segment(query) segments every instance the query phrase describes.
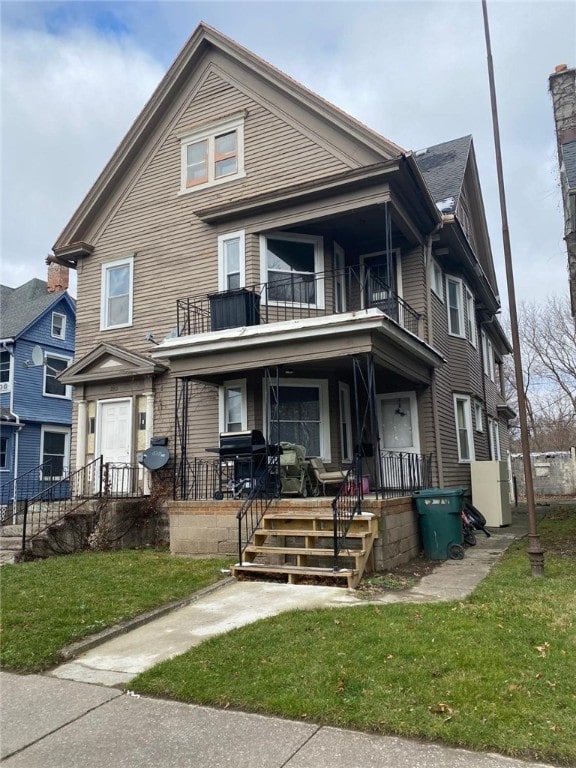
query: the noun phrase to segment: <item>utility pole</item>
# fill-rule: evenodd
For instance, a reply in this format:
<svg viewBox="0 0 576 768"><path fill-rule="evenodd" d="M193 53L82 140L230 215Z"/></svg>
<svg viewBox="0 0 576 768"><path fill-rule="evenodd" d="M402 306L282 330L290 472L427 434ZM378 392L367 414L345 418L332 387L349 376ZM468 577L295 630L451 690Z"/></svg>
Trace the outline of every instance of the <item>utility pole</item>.
<svg viewBox="0 0 576 768"><path fill-rule="evenodd" d="M529 438L520 346L513 270L502 164L500 137L494 75L486 0L482 0L482 5L486 45L492 116L502 227L502 233L507 284L515 375L518 401L519 418L528 514L528 554L532 576L539 577L544 576L544 552L541 547L537 524L531 463Z"/></svg>

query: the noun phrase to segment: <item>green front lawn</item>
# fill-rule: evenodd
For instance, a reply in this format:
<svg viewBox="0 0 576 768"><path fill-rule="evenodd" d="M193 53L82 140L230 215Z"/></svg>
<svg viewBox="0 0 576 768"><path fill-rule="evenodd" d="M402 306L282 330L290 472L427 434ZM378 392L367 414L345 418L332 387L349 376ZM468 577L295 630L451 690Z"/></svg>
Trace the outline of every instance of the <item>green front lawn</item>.
<svg viewBox="0 0 576 768"><path fill-rule="evenodd" d="M219 580L222 576L221 570L230 563L220 559L196 560L172 557L167 551L145 550L124 550L116 552L98 552L56 557L15 565L4 565L0 570L0 589L2 620L0 663L6 669L23 672L33 672L45 669L58 661L61 649L68 644L151 609L186 596Z"/></svg>
<svg viewBox="0 0 576 768"><path fill-rule="evenodd" d="M511 755L576 765L576 515L576 508L554 507L539 527L546 554L545 579L530 577L525 541L515 544L467 601L444 604L381 604L341 609L286 613L207 641L183 655L145 672L129 684L137 692L181 700L282 716L348 728L434 740L480 750L494 750Z"/></svg>

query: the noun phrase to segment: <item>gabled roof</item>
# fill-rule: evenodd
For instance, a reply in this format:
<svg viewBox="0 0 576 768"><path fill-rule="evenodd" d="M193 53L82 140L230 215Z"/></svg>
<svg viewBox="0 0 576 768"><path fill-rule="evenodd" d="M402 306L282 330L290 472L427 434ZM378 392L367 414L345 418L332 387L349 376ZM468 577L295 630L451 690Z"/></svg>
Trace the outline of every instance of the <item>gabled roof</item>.
<svg viewBox="0 0 576 768"><path fill-rule="evenodd" d="M85 240L91 222L109 200L113 191L128 171L170 107L200 65L205 66L205 57L212 51L216 50L250 70L270 85L316 116L381 156L383 160L398 158L404 150L302 85L250 51L205 23L200 23L162 80L54 245L54 252L73 263L90 252Z"/></svg>
<svg viewBox="0 0 576 768"><path fill-rule="evenodd" d="M451 214L455 212L459 197L461 193L472 140L472 136L468 135L463 137L442 143L414 153L415 160L423 176L440 211L445 214Z"/></svg>
<svg viewBox="0 0 576 768"><path fill-rule="evenodd" d="M34 278L15 289L4 285L0 286L1 334L2 338L17 338L55 304L65 297L72 310L75 311L75 301L65 292L48 292L47 287L47 282Z"/></svg>
<svg viewBox="0 0 576 768"><path fill-rule="evenodd" d="M154 361L148 357L128 350L118 345L107 343L102 343L67 368L58 378L64 383L74 385L85 383L118 379L135 378L148 376L165 371L167 367L162 363Z"/></svg>

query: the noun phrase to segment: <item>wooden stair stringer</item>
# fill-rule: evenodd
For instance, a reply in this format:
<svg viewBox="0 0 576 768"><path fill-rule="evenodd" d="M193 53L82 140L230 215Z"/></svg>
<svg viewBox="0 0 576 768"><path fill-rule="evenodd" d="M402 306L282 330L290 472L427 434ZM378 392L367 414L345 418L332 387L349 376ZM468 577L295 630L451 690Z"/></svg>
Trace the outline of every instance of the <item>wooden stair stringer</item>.
<svg viewBox="0 0 576 768"><path fill-rule="evenodd" d="M374 543L378 536L378 518L370 513L357 516L353 519L346 538L349 546L343 548L340 557L343 561L348 561L348 566L333 570L333 515L328 508L305 510L300 508L283 511L273 507L264 517L244 552L242 562L231 567L235 578L251 578L281 580L291 584L324 582L331 584L345 584L351 589L356 588L367 566Z"/></svg>

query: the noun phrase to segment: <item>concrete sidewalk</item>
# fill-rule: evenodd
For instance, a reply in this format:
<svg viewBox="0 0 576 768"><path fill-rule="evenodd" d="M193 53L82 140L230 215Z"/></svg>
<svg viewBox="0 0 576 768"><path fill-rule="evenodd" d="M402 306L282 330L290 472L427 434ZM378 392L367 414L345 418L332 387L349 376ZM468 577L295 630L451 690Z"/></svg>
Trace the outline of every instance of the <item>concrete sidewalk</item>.
<svg viewBox="0 0 576 768"><path fill-rule="evenodd" d="M253 768L535 768L544 765L390 737L370 735L310 724L134 696L115 688L161 660L179 654L209 637L289 609L364 605L368 602L347 589L229 581L193 601L142 624L142 618L115 630L105 641L91 648L93 641L87 639L85 652L78 646L78 657L44 675L21 676L0 672L1 700L1 756L7 766L70 768L122 768L132 766L162 768L219 768L248 764ZM464 560L444 562L409 591L383 593L369 602L427 602L465 598L513 541L526 533L525 515L516 516L512 526L494 532L489 540L479 533L477 547L467 549Z"/></svg>
<svg viewBox="0 0 576 768"><path fill-rule="evenodd" d="M1 754L6 768L211 768L246 766L252 768L543 768L543 764L527 763L488 753L478 753L397 738L371 735L295 721L132 696L115 689L41 676L20 676L0 672L2 737Z"/></svg>

